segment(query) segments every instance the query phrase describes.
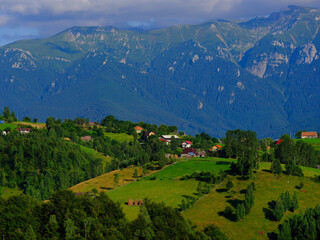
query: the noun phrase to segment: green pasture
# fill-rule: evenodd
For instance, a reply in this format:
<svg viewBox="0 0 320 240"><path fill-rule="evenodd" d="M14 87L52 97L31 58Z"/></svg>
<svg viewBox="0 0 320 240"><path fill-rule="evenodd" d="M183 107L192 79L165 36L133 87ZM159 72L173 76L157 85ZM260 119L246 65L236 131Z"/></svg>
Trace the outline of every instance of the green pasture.
<svg viewBox="0 0 320 240"><path fill-rule="evenodd" d="M226 171L225 170L229 169L232 160L220 158L192 158L192 160L181 161L171 166L167 167L167 168L152 175L152 177L157 177L155 178L160 180L169 179L173 179L182 177L187 174L191 174L195 172L196 171L214 171L218 174L220 170Z"/></svg>
<svg viewBox="0 0 320 240"><path fill-rule="evenodd" d="M109 138L119 141L117 142L122 142L126 141L129 142L134 140L134 137L131 135L129 135L125 133L112 133L108 132L103 134L105 134L105 136L111 137Z"/></svg>
<svg viewBox="0 0 320 240"><path fill-rule="evenodd" d="M178 207L183 198L190 196L195 197L196 189L199 182L193 179L185 180L181 180L177 179L187 174L191 174L196 171L213 170L218 174L220 169L224 170L228 169L230 165L230 161L223 159L217 159L196 159L185 161L181 161L162 170L146 177L140 180L108 192L107 194L115 201L119 201L121 204L125 213L129 220L135 219L140 208L133 206L127 206L125 203L130 199L138 199L149 198L157 202L163 202L168 205L174 207Z"/></svg>
<svg viewBox="0 0 320 240"><path fill-rule="evenodd" d="M5 130L3 129L10 128L12 130L17 128L18 126L16 124L4 123L5 124L0 124L0 130Z"/></svg>
<svg viewBox="0 0 320 240"><path fill-rule="evenodd" d="M278 232L277 228L279 223L266 218L266 214L271 212L268 203L278 198L282 192L289 191L292 197L294 191L298 193L299 207L297 212L304 211L308 207L313 207L317 204L320 204L320 184L314 182L309 178L302 178L284 175L276 176L265 171L258 171L255 175L253 180L240 180L236 177L231 177L234 187L231 189L235 191L234 193L224 191L225 185L202 198L191 208L183 212L184 217L189 219L200 228L202 228L207 225L213 223L220 227L221 231L227 235L228 239L232 240L245 239L269 239L267 233ZM222 213L227 206L236 206L237 202L244 199L244 195L243 191L251 181L255 182L256 188L254 205L249 214L241 222L235 222L224 217ZM287 212L282 221L290 217L295 213ZM301 182L305 183L302 190L295 188Z"/></svg>
<svg viewBox="0 0 320 240"><path fill-rule="evenodd" d="M307 138L305 139L294 139L294 142L301 141L303 141L310 144L319 144L320 146L320 138Z"/></svg>
<svg viewBox="0 0 320 240"><path fill-rule="evenodd" d="M300 166L303 171L305 177L314 177L316 175L320 175L320 169L305 167ZM262 170L270 170L271 167L271 163L267 162L261 162L259 165L259 169ZM281 164L283 171L285 170L285 165L283 164Z"/></svg>

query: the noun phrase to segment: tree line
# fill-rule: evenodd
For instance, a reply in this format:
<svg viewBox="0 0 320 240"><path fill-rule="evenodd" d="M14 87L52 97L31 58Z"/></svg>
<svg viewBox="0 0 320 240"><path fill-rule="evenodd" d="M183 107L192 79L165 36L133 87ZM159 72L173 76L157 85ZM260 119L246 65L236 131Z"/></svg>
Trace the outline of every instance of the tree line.
<svg viewBox="0 0 320 240"><path fill-rule="evenodd" d="M215 225L206 226L202 232L194 229L190 222L184 219L178 210L166 206L162 203L155 203L147 199L145 199L137 219L131 222L127 220L118 203L113 202L104 192L99 193L87 193L76 198L74 193L68 190L61 190L54 193L47 202L39 201L29 196L23 195L12 197L6 200L0 198L0 235L4 239L13 240L20 239L33 240L37 239L54 240L60 239L73 240L96 239L138 240L169 239L212 240L225 240L226 238Z"/></svg>

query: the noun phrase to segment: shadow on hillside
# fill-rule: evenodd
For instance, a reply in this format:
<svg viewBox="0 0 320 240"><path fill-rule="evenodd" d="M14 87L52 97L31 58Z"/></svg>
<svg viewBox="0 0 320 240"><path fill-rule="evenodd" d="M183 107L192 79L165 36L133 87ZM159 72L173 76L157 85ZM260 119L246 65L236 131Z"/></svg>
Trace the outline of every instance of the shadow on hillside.
<svg viewBox="0 0 320 240"><path fill-rule="evenodd" d="M230 162L220 161L215 163L217 164L215 165L230 165Z"/></svg>
<svg viewBox="0 0 320 240"><path fill-rule="evenodd" d="M275 200L271 200L273 201L269 201L268 204L269 208L273 210L275 208L276 202Z"/></svg>
<svg viewBox="0 0 320 240"><path fill-rule="evenodd" d="M216 192L221 193L227 192L228 190L229 189L222 188L220 189L216 189Z"/></svg>
<svg viewBox="0 0 320 240"><path fill-rule="evenodd" d="M271 173L273 172L271 170L263 169L262 171L264 172Z"/></svg>
<svg viewBox="0 0 320 240"><path fill-rule="evenodd" d="M232 199L225 201L228 202L232 207L237 208L237 205L242 203L244 201L237 199Z"/></svg>
<svg viewBox="0 0 320 240"><path fill-rule="evenodd" d="M100 187L100 189L105 190L110 190L114 188L110 187Z"/></svg>
<svg viewBox="0 0 320 240"><path fill-rule="evenodd" d="M265 215L265 218L271 221L275 221L276 219L274 217L273 210L275 207L276 203L277 202L273 200L268 202L268 207L270 208L263 208L263 211Z"/></svg>
<svg viewBox="0 0 320 240"><path fill-rule="evenodd" d="M230 212L229 212L225 210L226 211L222 211L218 212L218 215L224 217L229 220L233 222L236 222L236 215L234 213Z"/></svg>
<svg viewBox="0 0 320 240"><path fill-rule="evenodd" d="M237 180L242 181L246 181L250 179L249 176L244 175L242 176L237 177Z"/></svg>
<svg viewBox="0 0 320 240"><path fill-rule="evenodd" d="M246 190L244 189L242 190L240 190L240 194L245 194L246 192Z"/></svg>
<svg viewBox="0 0 320 240"><path fill-rule="evenodd" d="M276 220L274 218L273 211L267 208L263 208L263 211L265 215L265 218L271 221L272 221Z"/></svg>
<svg viewBox="0 0 320 240"><path fill-rule="evenodd" d="M277 240L278 238L278 234L274 232L270 232L272 233L268 233L267 235L270 240Z"/></svg>

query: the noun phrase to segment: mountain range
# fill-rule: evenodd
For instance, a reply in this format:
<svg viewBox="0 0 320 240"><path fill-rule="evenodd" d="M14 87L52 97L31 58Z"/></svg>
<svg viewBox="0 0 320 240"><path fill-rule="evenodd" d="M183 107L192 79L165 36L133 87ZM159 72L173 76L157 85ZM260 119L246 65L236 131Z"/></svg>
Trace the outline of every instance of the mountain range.
<svg viewBox="0 0 320 240"><path fill-rule="evenodd" d="M210 21L195 25L179 25L163 29L146 31L118 29L114 27L73 27L49 38L33 40L22 40L0 47L0 107L8 106L21 118L25 116L36 117L42 120L51 115L63 118L85 117L97 122L109 114L121 119L126 119L137 122L141 121L159 124L177 125L182 131L192 134L204 131L214 136L222 137L227 130L240 128L256 131L259 137L272 137L276 138L285 133L293 134L299 130L320 130L320 9L295 6L288 7L267 17L256 18L246 22Z"/></svg>

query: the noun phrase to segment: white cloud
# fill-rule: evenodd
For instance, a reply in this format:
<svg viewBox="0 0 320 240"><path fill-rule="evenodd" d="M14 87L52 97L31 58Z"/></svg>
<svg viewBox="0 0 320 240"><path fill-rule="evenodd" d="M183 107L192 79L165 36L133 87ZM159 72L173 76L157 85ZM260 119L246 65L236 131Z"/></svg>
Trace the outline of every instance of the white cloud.
<svg viewBox="0 0 320 240"><path fill-rule="evenodd" d="M90 26L94 25L101 26L105 26L112 25L118 27L138 26L147 27L165 27L177 24L196 24L206 20L217 19L230 19L249 18L257 16L267 15L273 12L285 7L290 4L303 5L315 7L320 7L320 0L209 0L0 0L0 26L15 27L26 27L38 29L42 36L46 36L51 35L63 30L68 27L81 25Z"/></svg>

